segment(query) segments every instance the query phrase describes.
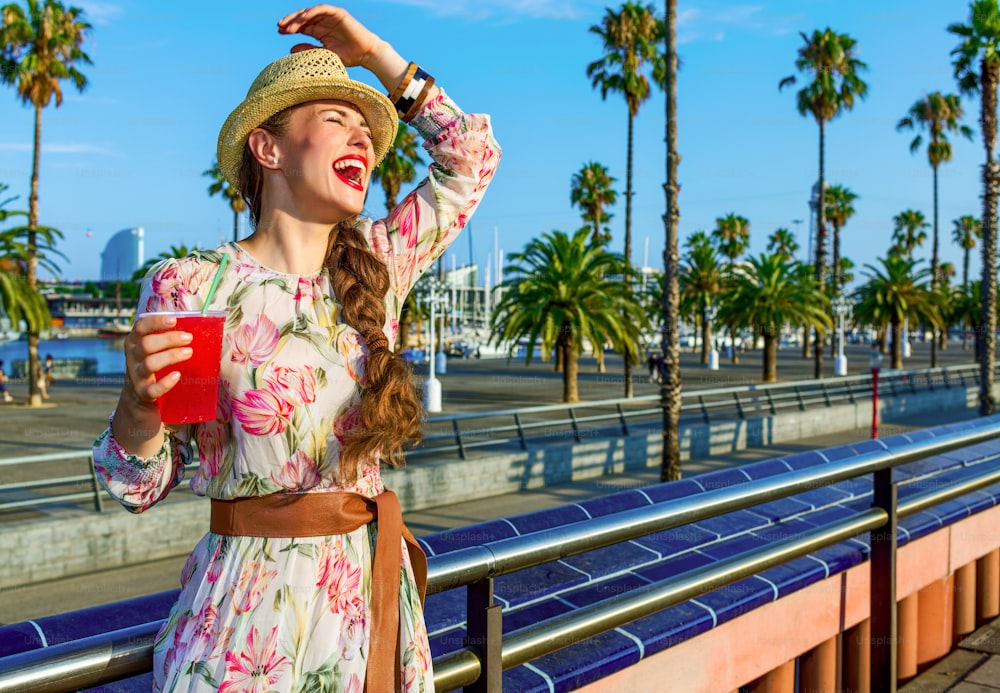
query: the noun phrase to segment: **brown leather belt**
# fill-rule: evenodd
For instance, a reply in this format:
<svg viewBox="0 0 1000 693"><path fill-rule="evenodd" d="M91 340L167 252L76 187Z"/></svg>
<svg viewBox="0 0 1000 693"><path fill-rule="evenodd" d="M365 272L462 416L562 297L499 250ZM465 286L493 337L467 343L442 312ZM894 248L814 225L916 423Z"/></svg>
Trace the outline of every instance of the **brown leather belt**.
<svg viewBox="0 0 1000 693"><path fill-rule="evenodd" d="M399 638L399 593L401 564L400 539L405 539L422 606L424 601L427 573L426 555L403 523L398 497L389 490L373 498L350 492L279 493L229 500L211 499L210 532L222 535L279 538L324 536L349 533L377 519L378 531L372 570L371 621L366 690L372 693L400 691Z"/></svg>

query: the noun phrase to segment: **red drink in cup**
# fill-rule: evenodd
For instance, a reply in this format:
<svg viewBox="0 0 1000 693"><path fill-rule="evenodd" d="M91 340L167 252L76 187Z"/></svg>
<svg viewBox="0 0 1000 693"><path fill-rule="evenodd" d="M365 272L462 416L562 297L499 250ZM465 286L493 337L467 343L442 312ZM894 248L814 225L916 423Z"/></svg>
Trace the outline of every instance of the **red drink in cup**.
<svg viewBox="0 0 1000 693"><path fill-rule="evenodd" d="M168 314L176 317L176 326L170 331L182 331L192 334L190 346L194 352L189 359L169 366L155 375L165 375L177 370L181 376L177 384L156 401L164 424L182 424L214 420L216 416L223 330L226 313L222 311L209 311L205 313L192 312L144 313L139 316Z"/></svg>

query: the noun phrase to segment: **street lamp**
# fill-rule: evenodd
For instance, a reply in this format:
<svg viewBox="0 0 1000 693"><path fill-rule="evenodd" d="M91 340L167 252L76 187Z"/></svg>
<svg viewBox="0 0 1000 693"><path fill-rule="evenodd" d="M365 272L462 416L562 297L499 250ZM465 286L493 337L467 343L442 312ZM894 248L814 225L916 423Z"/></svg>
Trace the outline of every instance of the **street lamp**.
<svg viewBox="0 0 1000 693"><path fill-rule="evenodd" d="M882 360L882 355L880 349L880 345L877 341L872 343L869 361L872 377L872 431L871 436L874 440L878 438L878 387L879 373Z"/></svg>
<svg viewBox="0 0 1000 693"><path fill-rule="evenodd" d="M850 301L841 295L836 298L833 302L833 309L838 318L838 354L835 360L835 375L840 376L845 376L848 374L847 369L847 360L844 352L845 330L845 316L851 312L851 305Z"/></svg>
<svg viewBox="0 0 1000 693"><path fill-rule="evenodd" d="M719 356L718 352L715 348L715 339L710 339L708 355L708 363L707 365L709 370L719 370ZM708 305L705 310L705 319L710 327L706 332L711 338L713 323L718 311L718 306L713 302Z"/></svg>
<svg viewBox="0 0 1000 693"><path fill-rule="evenodd" d="M429 375L424 384L424 406L427 412L433 413L442 412L441 397L441 383L435 376L435 358L434 349L436 310L439 304L446 304L446 297L439 293L441 289L436 280L429 280L426 286L427 293L421 298L429 305L430 312L429 321L429 340L428 349L430 353L429 364Z"/></svg>

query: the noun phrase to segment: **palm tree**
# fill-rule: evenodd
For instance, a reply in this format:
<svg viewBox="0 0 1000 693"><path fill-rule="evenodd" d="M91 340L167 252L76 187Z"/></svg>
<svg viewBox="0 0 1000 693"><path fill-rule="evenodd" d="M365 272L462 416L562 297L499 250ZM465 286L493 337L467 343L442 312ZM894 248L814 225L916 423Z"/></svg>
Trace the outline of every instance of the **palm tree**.
<svg viewBox="0 0 1000 693"><path fill-rule="evenodd" d="M707 237L703 234L699 236L692 236L688 241L689 250L685 255L679 271L679 300L692 307L696 320L701 325L701 364L707 364L709 351L712 338L711 332L712 326L707 316L708 307L714 303L715 297L721 293L724 279L723 270L719 263L716 248L709 242Z"/></svg>
<svg viewBox="0 0 1000 693"><path fill-rule="evenodd" d="M732 274L736 259L746 252L750 236L750 223L747 218L730 212L724 217L716 218L716 226L712 233L712 237L718 247L720 254L728 258L728 273ZM738 363L735 335L735 326L732 321L724 321L728 327L732 346L731 353L731 359L734 364ZM734 318L739 314L733 314Z"/></svg>
<svg viewBox="0 0 1000 693"><path fill-rule="evenodd" d="M627 292L631 293L631 225L633 182L633 133L634 119L641 105L650 95L650 81L643 69L651 66L653 82L663 85L665 61L656 44L664 37L664 23L657 18L652 5L644 6L638 3L626 2L617 13L608 8L600 25L590 26L590 31L601 37L605 56L587 65L586 74L591 80L592 87L599 88L603 100L610 93L621 94L625 99L628 114L626 184L623 279ZM625 397L633 397L631 354L625 353L624 359Z"/></svg>
<svg viewBox="0 0 1000 693"><path fill-rule="evenodd" d="M667 0L665 15L665 81L664 85L665 105L666 176L664 185L665 211L663 218L665 229L663 312L664 333L663 337L664 371L661 389L661 405L663 409L663 438L660 477L660 481L673 481L681 479L679 432L682 392L678 330L680 304L678 270L678 227L680 214L677 200L680 188L678 181L677 119L676 98L678 59L676 48L677 0Z"/></svg>
<svg viewBox="0 0 1000 693"><path fill-rule="evenodd" d="M584 228L577 231L572 237L561 231L546 233L528 243L522 252L512 254L504 272L509 278L502 283L503 294L491 319L491 329L497 342L514 342L527 339L526 362L530 364L536 340L540 338L543 355L555 349L561 353L563 364L563 402L578 402L578 358L585 340L597 346L610 340L615 347L635 356L646 321L641 308L633 302L621 283L608 278L621 272L623 259L589 239L589 229Z"/></svg>
<svg viewBox="0 0 1000 693"><path fill-rule="evenodd" d="M3 20L0 26L0 81L14 85L22 102L34 109L33 154L28 216L26 281L30 289L37 289L37 230L39 226L39 179L42 123L42 112L54 99L56 108L63 102L62 81L68 79L78 91L84 91L88 79L77 69L76 64L91 64L91 60L80 48L86 33L91 27L82 17L82 10L74 7L66 8L57 0L25 0L27 11L17 4L4 5L0 10ZM38 349L39 331L28 328L29 373L35 373L39 366ZM34 378L29 378L29 406L41 406L41 396Z"/></svg>
<svg viewBox="0 0 1000 693"><path fill-rule="evenodd" d="M608 169L601 164L592 161L584 165L579 172L574 174L571 181L571 203L579 207L584 221L592 230L592 240L597 241L608 242L611 237L610 229L604 226L613 216L605 211L606 207L614 205L617 198L617 192L611 187L616 179L610 176Z"/></svg>
<svg viewBox="0 0 1000 693"><path fill-rule="evenodd" d="M832 185L825 190L825 214L833 229L832 244L833 248L831 265L832 269L832 295L836 296L841 294L844 284L840 274L840 232L843 227L855 213L853 204L859 197L847 187L840 185Z"/></svg>
<svg viewBox="0 0 1000 693"><path fill-rule="evenodd" d="M970 330L974 336L974 361L980 361L979 355L982 342L982 332L979 328L981 316L981 281L975 280L954 289L949 299L951 307L952 320L963 324L963 350L968 350L968 334Z"/></svg>
<svg viewBox="0 0 1000 693"><path fill-rule="evenodd" d="M26 243L22 240L26 233L28 227L17 228L0 231L0 257L4 258L0 263L0 309L8 318L12 327L16 329L20 322L24 321L29 331L34 329L40 332L51 326L51 317L46 299L36 290L29 287L25 278L26 264ZM28 211L7 209L6 206L18 198L12 197L0 201L0 222L16 216L28 216ZM0 198L8 191L9 185L0 183ZM54 230L43 229L43 235ZM46 262L42 253L41 263Z"/></svg>
<svg viewBox="0 0 1000 693"><path fill-rule="evenodd" d="M732 279L730 298L720 311L720 315L730 319L737 315L756 326L755 331L764 339L763 368L763 382L774 382L776 378L777 346L783 327L787 324L805 324L830 327L829 301L814 281L802 282L797 280L796 262L790 264L780 252L749 258Z"/></svg>
<svg viewBox="0 0 1000 693"><path fill-rule="evenodd" d="M415 132L410 128L401 126L398 130L393 143L382 162L372 172L372 182L381 182L385 197L385 203L388 214L392 212L397 205L397 198L403 184L412 183L417 177L417 166L425 163L420 155L419 143Z"/></svg>
<svg viewBox="0 0 1000 693"><path fill-rule="evenodd" d="M982 238L981 222L972 215L964 215L953 221L952 241L963 250L962 286L967 286L969 281L969 263L970 253L976 246L977 240Z"/></svg>
<svg viewBox="0 0 1000 693"><path fill-rule="evenodd" d="M824 31L814 30L811 37L801 33L804 44L799 50L795 65L796 69L811 76L811 81L797 93L797 110L803 117L811 115L819 127L819 165L818 190L825 190L824 164L825 148L825 124L844 111L851 110L857 98L863 99L867 94L867 85L858 75L868 67L856 57L857 42L846 34L837 34L827 27ZM824 203L817 206L815 274L821 290L825 291L826 269L826 211ZM823 378L823 355L822 340L817 338L814 351L814 378ZM796 77L792 75L780 81L779 90L796 82Z"/></svg>
<svg viewBox="0 0 1000 693"><path fill-rule="evenodd" d="M953 94L944 95L939 90L915 102L906 116L897 123L897 130L921 128L929 132L927 151L928 160L933 172L933 218L931 272L931 285L932 291L939 283L939 258L938 169L941 163L952 161L952 148L946 134L952 132L960 134L971 140L973 134L970 127L958 124L964 113L959 98ZM923 137L918 133L910 143L911 154L919 150ZM936 339L931 339L931 367L937 367Z"/></svg>
<svg viewBox="0 0 1000 693"><path fill-rule="evenodd" d="M881 269L870 264L865 265L867 281L856 293L855 317L856 321L883 326L887 318L892 330L891 368L896 369L902 368L902 328L904 320L909 319L915 323L922 320L934 326L940 326L941 320L934 295L925 281L929 275L929 268L916 268L920 261L899 253L890 253L884 258L879 258Z"/></svg>
<svg viewBox="0 0 1000 693"><path fill-rule="evenodd" d="M1000 8L997 0L973 0L970 4L969 24L951 24L947 30L961 38L961 43L952 51L954 71L960 91L966 95L980 93L980 123L986 159L983 171L982 257L981 352L980 403L979 410L981 415L992 415L996 409L993 393L995 358L995 338L997 315L996 241L997 217L997 187L1000 182L1000 169L994 156L997 142L997 88L1000 81Z"/></svg>
<svg viewBox="0 0 1000 693"><path fill-rule="evenodd" d="M380 165L372 171L372 181L380 181L384 192L387 214L395 209L399 193L403 185L415 181L417 174L417 166L424 164L419 152L419 145L415 131L402 125L398 130L393 143ZM417 292L411 291L404 300L399 319L399 339L395 346L397 353L407 349L410 326L418 312Z"/></svg>
<svg viewBox="0 0 1000 693"><path fill-rule="evenodd" d="M785 228L777 228L768 238L767 252L772 253L776 253L783 256L787 262L793 260L800 247L793 233Z"/></svg>
<svg viewBox="0 0 1000 693"><path fill-rule="evenodd" d="M221 171L217 162L213 162L210 168L201 174L213 180L207 190L209 196L221 195L228 202L233 213L233 242L238 241L239 227L239 215L246 210L246 203L240 192L231 186Z"/></svg>
<svg viewBox="0 0 1000 693"><path fill-rule="evenodd" d="M923 245L927 238L926 230L930 225L926 220L922 212L908 209L893 217L894 229L892 235L894 246L890 251L911 258L914 250Z"/></svg>

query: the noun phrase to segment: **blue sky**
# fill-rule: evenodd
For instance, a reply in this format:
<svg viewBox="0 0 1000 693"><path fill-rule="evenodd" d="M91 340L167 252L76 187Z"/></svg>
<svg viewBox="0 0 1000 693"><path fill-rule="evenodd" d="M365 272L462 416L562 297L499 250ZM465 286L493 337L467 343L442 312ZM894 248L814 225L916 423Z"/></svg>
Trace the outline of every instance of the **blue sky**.
<svg viewBox="0 0 1000 693"><path fill-rule="evenodd" d="M858 195L856 215L843 230L842 252L859 266L876 261L890 244L892 217L908 207L932 215L931 171L925 153L909 154L910 133L896 132L895 125L915 101L931 91L956 92L949 53L958 43L945 26L968 20L968 3L960 0L882 0L876 3L829 0L789 0L755 3L678 0L681 72L678 84L681 240L697 229L712 229L716 218L735 211L751 220L751 252L763 252L768 235L780 226L796 231L805 256L809 224L807 201L817 175L818 126L795 111L795 88L778 92L778 81L793 72L801 32L829 26L858 40L860 58L868 64L869 98L827 126L826 180L849 187ZM203 171L213 163L218 129L261 68L298 40L276 34L276 19L302 6L288 2L143 3L131 0L79 2L94 27L84 47L95 63L85 69L91 83L83 95L69 89L62 107L44 112L41 175L41 222L65 232L63 276L68 279L96 278L103 244L117 231L134 225L145 228L147 257L180 243L210 247L232 236L232 214L221 198L208 198ZM600 21L608 4L589 0L367 0L347 8L406 56L422 65L469 112L490 112L505 158L472 223L471 240L463 233L445 261L465 265L471 255L483 267L497 237L506 255L545 231L578 229L581 218L569 201L571 176L592 160L609 167L621 201L612 212L613 250L623 249L627 114L623 100L611 94L604 102L585 77L585 65L602 55L599 38L587 29ZM663 246L664 98L657 90L635 120L633 262L661 266ZM975 140L954 139L954 160L940 168L941 256L961 269L961 252L950 243L952 220L963 214L981 215L979 172L984 155L979 138L977 101L962 99ZM31 164L32 112L8 89L0 92L0 177L26 206ZM369 197L368 209L377 216L385 212L379 187ZM374 83L363 69L353 77ZM978 253L972 253L972 272L978 272ZM930 257L930 242L916 254Z"/></svg>

